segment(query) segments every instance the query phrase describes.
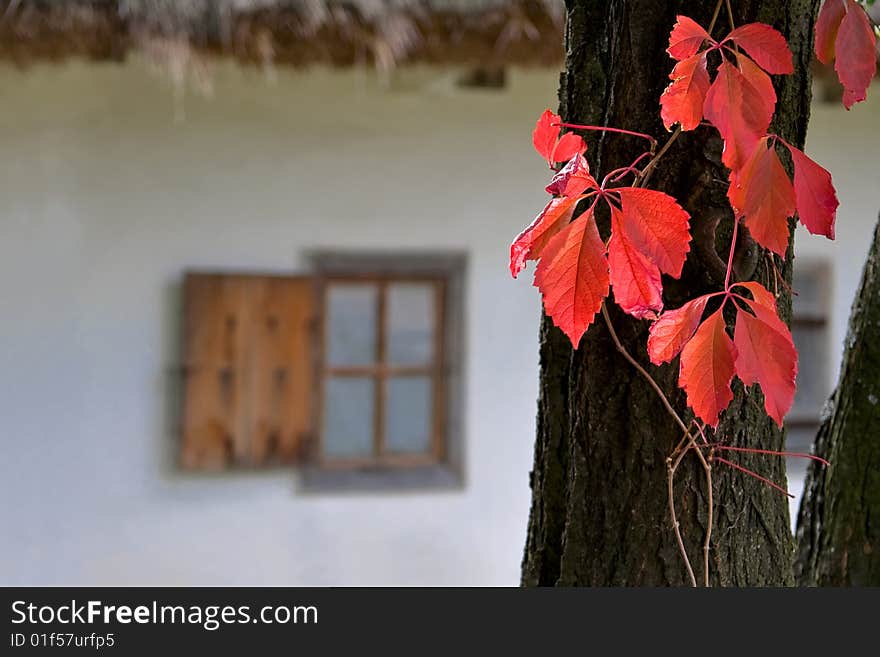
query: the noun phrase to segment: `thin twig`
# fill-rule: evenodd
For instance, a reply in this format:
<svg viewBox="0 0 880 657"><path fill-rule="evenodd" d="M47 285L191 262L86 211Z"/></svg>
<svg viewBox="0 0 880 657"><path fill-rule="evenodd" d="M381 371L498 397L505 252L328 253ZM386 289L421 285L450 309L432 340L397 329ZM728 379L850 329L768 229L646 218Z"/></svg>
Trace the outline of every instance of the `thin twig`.
<svg viewBox="0 0 880 657"><path fill-rule="evenodd" d="M707 29L707 33L711 34L712 31L715 25L721 9L723 0L718 0L710 23Z"/></svg>
<svg viewBox="0 0 880 657"><path fill-rule="evenodd" d="M711 460L704 467L706 477L707 489L707 528L703 547L704 567L704 586L710 587L710 576L709 557L714 519L714 508L713 485ZM710 458L713 453L710 452ZM696 451L699 455L699 450Z"/></svg>
<svg viewBox="0 0 880 657"><path fill-rule="evenodd" d="M647 140L652 144L652 148L656 147L656 139L650 135L643 133L628 130L620 128L604 126L596 126L563 122L552 124L571 129L587 131L610 132L642 138Z"/></svg>
<svg viewBox="0 0 880 657"><path fill-rule="evenodd" d="M730 29L732 32L735 28L735 23L733 14L730 2L730 0L725 0L726 9L729 21Z"/></svg>
<svg viewBox="0 0 880 657"><path fill-rule="evenodd" d="M746 474L755 478L791 498L794 499L795 496L788 491L769 479L760 475L757 473L735 463L715 455L714 460L725 464Z"/></svg>
<svg viewBox="0 0 880 657"><path fill-rule="evenodd" d="M656 166L659 161L679 136L682 130L680 125L679 125L664 145L644 168L635 186L645 187Z"/></svg>
<svg viewBox="0 0 880 657"><path fill-rule="evenodd" d="M708 551L714 512L711 473L711 467L698 447L696 440L673 407L665 394L653 378L630 354L620 341L612 324L604 303L601 309L604 320L617 350L645 379L657 393L669 413L684 431L685 436L667 459L667 486L669 510L674 533L692 586L697 587L697 582L684 543L675 509L674 486L674 474L685 455L692 447L697 454L702 464L707 477L709 508L708 530L703 549L704 555L704 579L707 587L709 583ZM701 435L703 429L699 428Z"/></svg>
<svg viewBox="0 0 880 657"><path fill-rule="evenodd" d="M829 468L830 464L826 459L808 453L770 450L755 448L749 448L715 444L714 445L705 445L714 449L750 453L762 454L789 457L803 458L816 461Z"/></svg>
<svg viewBox="0 0 880 657"><path fill-rule="evenodd" d="M620 341L609 317L605 304L602 304L601 311L605 322L616 348L624 357L645 379L655 391L660 398L669 414L674 418L676 422L685 434L689 433L688 428L672 406L664 392L645 369L632 357Z"/></svg>
<svg viewBox="0 0 880 657"><path fill-rule="evenodd" d="M714 497L711 461L713 454L711 450L708 459L705 458L695 440L689 435L691 446L696 452L703 467L705 475L707 487L707 527L703 545L703 564L704 586L709 587L710 583L709 555L711 544L711 539L714 521ZM703 427L700 423L694 422L705 444L708 444Z"/></svg>
<svg viewBox="0 0 880 657"><path fill-rule="evenodd" d="M692 587L697 587L697 582L684 544L676 514L674 500L674 478L675 470L671 458L667 460L667 484L669 509L674 532Z"/></svg>
<svg viewBox="0 0 880 657"><path fill-rule="evenodd" d="M728 261L724 284L724 291L729 291L730 280L733 267L733 260L734 258L737 239L739 220L735 215L731 239Z"/></svg>

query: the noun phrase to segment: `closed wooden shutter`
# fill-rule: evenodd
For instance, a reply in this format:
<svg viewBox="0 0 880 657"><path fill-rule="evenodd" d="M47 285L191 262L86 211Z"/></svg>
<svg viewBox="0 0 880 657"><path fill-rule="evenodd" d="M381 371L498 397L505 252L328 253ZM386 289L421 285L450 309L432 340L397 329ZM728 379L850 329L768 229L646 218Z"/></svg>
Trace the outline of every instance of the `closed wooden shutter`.
<svg viewBox="0 0 880 657"><path fill-rule="evenodd" d="M313 332L316 303L313 278L305 276L272 276L189 273L184 282L184 392L182 418L181 464L187 469L216 470L237 466L257 467L275 463L288 464L303 461L312 435L314 376Z"/></svg>

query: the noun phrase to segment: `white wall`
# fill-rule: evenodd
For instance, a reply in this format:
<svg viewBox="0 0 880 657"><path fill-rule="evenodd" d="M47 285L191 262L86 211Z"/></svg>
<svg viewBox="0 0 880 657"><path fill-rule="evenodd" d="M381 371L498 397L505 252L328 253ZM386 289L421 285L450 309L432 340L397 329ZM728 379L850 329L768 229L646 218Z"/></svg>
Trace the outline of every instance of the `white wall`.
<svg viewBox="0 0 880 657"><path fill-rule="evenodd" d="M0 406L3 457L0 461L0 584L194 584L316 585L339 584L516 584L530 498L527 483L534 429L539 299L528 274L513 282L506 271L507 244L543 203L545 169L530 147L529 132L539 110L555 104L556 73L515 73L508 92L456 91L449 73L408 71L392 91L382 91L364 74L280 71L274 85L257 74L223 66L214 73L215 98L188 97L179 123L168 85L138 65L72 64L0 71ZM453 492L323 495L298 493L293 473L238 474L210 477L179 474L173 468L173 385L177 342L179 277L186 266L288 271L303 266L302 252L315 247L467 249L471 255L468 289L467 487ZM876 172L878 97L872 105L849 113L819 107L809 141L814 154L833 170L842 202L836 251L815 238L799 239L799 248L837 254L835 342L839 342L879 201Z"/></svg>
<svg viewBox="0 0 880 657"><path fill-rule="evenodd" d="M815 103L812 109L805 152L830 171L840 203L834 241L811 235L800 225L795 240L795 258L818 260L827 259L831 262L833 311L831 330L831 365L828 369L830 391L836 384L851 305L861 277L863 265L880 211L880 84L875 83L869 91L869 100L855 106L847 113L839 103Z"/></svg>

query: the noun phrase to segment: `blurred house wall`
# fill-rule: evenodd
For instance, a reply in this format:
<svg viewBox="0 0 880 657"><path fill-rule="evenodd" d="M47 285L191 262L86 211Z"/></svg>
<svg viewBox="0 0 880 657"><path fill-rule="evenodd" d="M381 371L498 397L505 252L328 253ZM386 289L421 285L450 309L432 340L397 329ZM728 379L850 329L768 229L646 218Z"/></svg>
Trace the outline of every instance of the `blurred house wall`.
<svg viewBox="0 0 880 657"><path fill-rule="evenodd" d="M166 79L155 77L139 64L72 64L0 70L0 413L3 454L0 460L0 584L220 585L517 584L529 502L528 484L536 403L538 297L528 272L512 282L506 267L508 243L543 205L546 168L531 149L529 132L540 109L555 105L556 72L513 72L506 91L460 90L451 72L405 71L390 91L363 73L277 71L271 83L258 72L221 66L212 74L213 99L188 92L176 101ZM291 272L305 268L304 252L314 248L467 250L470 257L467 290L466 484L462 490L410 493L300 493L294 472L241 473L212 476L180 473L174 465L180 314L179 283L184 267ZM832 169L842 202L836 246L799 234L799 252L834 257L833 377L849 306L880 202L876 158L880 149L878 93L847 115L836 107L816 107L808 145L817 159Z"/></svg>

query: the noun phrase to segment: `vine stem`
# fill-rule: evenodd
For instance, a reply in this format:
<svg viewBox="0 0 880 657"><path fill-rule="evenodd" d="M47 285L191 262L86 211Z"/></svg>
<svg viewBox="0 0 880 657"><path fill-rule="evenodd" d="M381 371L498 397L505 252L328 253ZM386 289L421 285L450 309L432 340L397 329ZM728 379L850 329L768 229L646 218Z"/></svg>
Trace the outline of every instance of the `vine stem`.
<svg viewBox="0 0 880 657"><path fill-rule="evenodd" d="M680 124L664 145L643 169L636 186L645 187L656 166L659 161L679 136L682 132Z"/></svg>
<svg viewBox="0 0 880 657"><path fill-rule="evenodd" d="M610 132L632 136L642 138L647 140L652 143L652 148L656 146L656 139L648 134L628 130L620 128L601 126L595 126L562 122L553 124L570 129L589 131Z"/></svg>
<svg viewBox="0 0 880 657"><path fill-rule="evenodd" d="M651 376L629 353L620 341L612 324L605 305L603 302L601 310L604 320L617 350L639 373L651 386L660 398L669 414L674 418L676 422L686 435L690 432L687 426L672 406L665 394L656 382Z"/></svg>
<svg viewBox="0 0 880 657"><path fill-rule="evenodd" d="M750 476L762 482L789 497L793 499L796 497L788 491L769 479L760 475L753 471L721 457L715 455L714 460L725 464Z"/></svg>
<svg viewBox="0 0 880 657"><path fill-rule="evenodd" d="M726 445L711 444L706 446L713 449L749 453L761 454L788 457L792 457L808 459L816 461L827 467L831 464L826 460L816 455L798 452L781 451L730 446Z"/></svg>
<svg viewBox="0 0 880 657"><path fill-rule="evenodd" d="M714 521L714 497L712 473L712 468L711 464L714 453L711 446L708 459L704 457L698 445L691 438L691 446L697 454L704 469L707 487L707 528L703 546L703 564L704 586L709 587L710 583L709 554L711 546L711 539ZM704 426L695 423L704 443L708 444L704 430Z"/></svg>
<svg viewBox="0 0 880 657"><path fill-rule="evenodd" d="M729 21L730 30L733 31L735 28L735 23L732 8L729 0L725 0L726 10Z"/></svg>
<svg viewBox="0 0 880 657"><path fill-rule="evenodd" d="M642 187L646 186L651 176L659 161L681 134L682 131L680 123L671 136L643 170L637 181L636 186ZM725 0L718 0L715 7L711 21L707 29L707 33L711 34L716 23ZM733 19L730 13L731 24Z"/></svg>
<svg viewBox="0 0 880 657"><path fill-rule="evenodd" d="M735 215L734 220L727 266L727 269L725 277L724 288L725 292L729 293L730 280L733 267L733 261L737 239L739 220Z"/></svg>
<svg viewBox="0 0 880 657"><path fill-rule="evenodd" d="M667 488L669 509L674 532L692 587L697 587L697 583L694 572L687 554L686 548L684 544L676 514L674 500L674 482L675 466L670 456L667 460Z"/></svg>
<svg viewBox="0 0 880 657"><path fill-rule="evenodd" d="M671 522L678 546L692 586L697 587L697 581L681 534L680 527L675 508L674 485L675 472L687 452L693 449L697 454L705 473L707 485L707 529L703 547L703 578L706 587L710 586L709 555L711 538L714 519L714 505L712 471L711 464L706 459L699 447L694 436L670 403L668 398L650 374L637 362L623 345L613 326L604 303L601 308L604 321L617 350L651 386L659 397L670 415L682 429L685 435L667 459L667 494ZM697 425L697 429L706 443L703 426Z"/></svg>
<svg viewBox="0 0 880 657"><path fill-rule="evenodd" d="M718 0L718 1L715 7L711 21L707 29L707 33L711 34L714 27L718 18L722 6L723 0Z"/></svg>

